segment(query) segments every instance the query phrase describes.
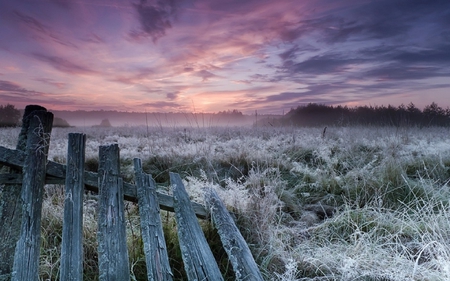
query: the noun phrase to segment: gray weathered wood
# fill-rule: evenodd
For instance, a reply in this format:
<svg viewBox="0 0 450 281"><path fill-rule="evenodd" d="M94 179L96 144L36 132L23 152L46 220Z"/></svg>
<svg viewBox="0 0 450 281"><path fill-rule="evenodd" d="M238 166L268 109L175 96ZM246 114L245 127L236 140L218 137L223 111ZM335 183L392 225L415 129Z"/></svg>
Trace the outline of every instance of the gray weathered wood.
<svg viewBox="0 0 450 281"><path fill-rule="evenodd" d="M25 153L24 151L11 149L0 146L0 164L11 167L13 169L22 171L24 163L25 159Z"/></svg>
<svg viewBox="0 0 450 281"><path fill-rule="evenodd" d="M256 263L247 244L233 220L231 216L217 194L213 189L209 189L205 194L207 205L211 213L211 217L221 239L224 248L228 255L236 276L236 280L255 281L262 281L263 279Z"/></svg>
<svg viewBox="0 0 450 281"><path fill-rule="evenodd" d="M173 276L169 263L169 259L160 216L160 210L156 193L156 184L151 176L143 172L142 167L141 160L137 158L134 159L135 179L136 183L139 207L141 227L141 233L144 244L144 248L146 259L147 272L148 280L157 281L171 281Z"/></svg>
<svg viewBox="0 0 450 281"><path fill-rule="evenodd" d="M24 153L19 151L10 149L0 146L0 164L20 168L23 166L25 155ZM47 166L47 172L46 183L58 183L63 184L65 183L66 165L58 163L52 161L48 161ZM98 192L98 173L85 171L84 175L85 189L95 192ZM174 204L173 197L163 193L157 192L158 200L161 209L172 212L174 211ZM137 193L135 185L128 183L124 183L124 199L133 202L137 202ZM206 218L208 214L204 206L195 202L191 202L193 208L198 218ZM20 177L9 174L4 178L11 180L2 181L3 177L0 177L0 183L5 183L17 181L20 181Z"/></svg>
<svg viewBox="0 0 450 281"><path fill-rule="evenodd" d="M214 281L223 280L223 278L202 230L200 226L190 203L190 200L181 179L179 175L174 173L170 173L170 179L173 189L175 208L175 213L179 238L179 241L186 272L189 280L209 280Z"/></svg>
<svg viewBox="0 0 450 281"><path fill-rule="evenodd" d="M21 174L17 174L10 173L6 174L0 174L0 184L10 184L8 185L15 184L19 184L21 185L23 181L23 175ZM62 179L48 176L46 176L45 180L45 184L63 184L66 182Z"/></svg>
<svg viewBox="0 0 450 281"><path fill-rule="evenodd" d="M119 161L119 148L117 144L99 147L99 176L98 180L99 190L99 207L98 230L98 246L100 281L125 281L130 280L130 270L128 256L126 234L124 208L123 185L123 181L120 176Z"/></svg>
<svg viewBox="0 0 450 281"><path fill-rule="evenodd" d="M23 117L22 122L21 132L19 134L18 142L16 148L16 150L25 151L25 150L27 143L28 132L30 127L31 117L35 114L31 114L35 111L47 111L47 109L41 106L37 105L27 105L25 108Z"/></svg>
<svg viewBox="0 0 450 281"><path fill-rule="evenodd" d="M83 209L84 177L85 147L86 138L86 134L76 134L70 133L68 142L67 165L65 185L64 218L62 240L60 268L60 279L70 281L82 280L83 276Z"/></svg>
<svg viewBox="0 0 450 281"><path fill-rule="evenodd" d="M41 216L46 170L46 166L50 137L53 119L53 114L46 111L34 111L30 120L30 126L27 135L26 156L25 163L23 170L24 177L22 187L21 197L23 204L21 230L20 237L17 243L15 251L12 277L12 281L38 280L39 255L40 251L40 237Z"/></svg>
<svg viewBox="0 0 450 281"><path fill-rule="evenodd" d="M15 247L20 235L22 212L22 206L20 198L22 187L22 181L16 183L13 185L8 185L3 187L0 194L0 238L0 280L10 280L14 259ZM44 107L33 105L26 106L22 120L22 127L16 147L16 151L25 151L31 113L37 110L46 110ZM21 166L9 169L12 174L20 175L22 168Z"/></svg>

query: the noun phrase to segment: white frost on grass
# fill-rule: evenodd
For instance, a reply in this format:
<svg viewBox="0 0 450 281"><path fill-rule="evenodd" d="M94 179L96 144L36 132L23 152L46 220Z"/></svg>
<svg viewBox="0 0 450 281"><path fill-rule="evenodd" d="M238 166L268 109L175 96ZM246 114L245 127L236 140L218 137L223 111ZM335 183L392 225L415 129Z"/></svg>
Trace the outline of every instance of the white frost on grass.
<svg viewBox="0 0 450 281"><path fill-rule="evenodd" d="M131 165L133 157L139 157L145 162L152 157L180 173L193 200L203 202L203 188L214 188L230 210L238 215L237 221L250 246L257 261L268 280L450 280L450 211L449 207L450 189L450 130L446 128L420 128L329 127L324 139L321 135L323 128L156 128L127 127L102 129L94 128L55 128L52 132L49 159L64 162L66 157L67 134L78 130L87 134L86 159L98 157L98 145L119 143L122 162ZM309 215L303 208L305 204L328 204L336 207L336 213L331 217L306 223L302 220ZM14 149L19 131L16 129L0 129L0 144ZM132 175L132 166L127 166L121 171Z"/></svg>

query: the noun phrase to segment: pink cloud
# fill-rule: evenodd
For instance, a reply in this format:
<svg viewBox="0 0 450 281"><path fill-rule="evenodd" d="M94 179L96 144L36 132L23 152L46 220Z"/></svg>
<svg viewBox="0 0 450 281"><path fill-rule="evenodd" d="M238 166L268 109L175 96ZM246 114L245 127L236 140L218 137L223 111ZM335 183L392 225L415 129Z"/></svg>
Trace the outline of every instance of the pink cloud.
<svg viewBox="0 0 450 281"><path fill-rule="evenodd" d="M36 59L50 65L56 69L62 72L64 72L70 74L82 75L83 74L95 74L98 72L80 63L76 63L64 58L56 56L52 56L36 53L35 53L31 55Z"/></svg>
<svg viewBox="0 0 450 281"><path fill-rule="evenodd" d="M67 85L66 83L62 82L56 82L55 80L47 78L36 78L33 80L37 81L53 86L59 89L64 89Z"/></svg>

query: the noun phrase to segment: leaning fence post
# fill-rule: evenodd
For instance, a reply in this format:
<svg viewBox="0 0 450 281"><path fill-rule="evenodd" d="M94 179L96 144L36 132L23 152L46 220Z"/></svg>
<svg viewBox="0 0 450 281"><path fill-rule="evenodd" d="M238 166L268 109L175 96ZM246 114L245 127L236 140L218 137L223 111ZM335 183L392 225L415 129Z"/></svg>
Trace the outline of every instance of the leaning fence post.
<svg viewBox="0 0 450 281"><path fill-rule="evenodd" d="M6 184L2 189L0 201L0 235L1 239L0 244L0 280L10 280L14 259L14 255L16 244L20 236L21 221L22 215L22 205L20 200L22 185L18 184ZM32 111L47 109L37 105L28 105L25 109L22 121L22 127L16 148L16 150L25 151L26 147L27 135ZM16 171L11 168L11 173L20 173L23 171Z"/></svg>
<svg viewBox="0 0 450 281"><path fill-rule="evenodd" d="M83 209L84 177L85 147L86 138L86 134L78 134L70 133L68 142L67 163L66 169L65 190L64 215L61 253L60 272L60 280L65 280L69 281L82 280L83 276Z"/></svg>
<svg viewBox="0 0 450 281"><path fill-rule="evenodd" d="M53 113L41 110L32 113L29 129L27 134L26 151L26 156L23 171L23 180L21 196L23 203L21 229L21 233L15 251L12 277L12 281L38 280L38 274L40 247L40 233L42 205L45 181L47 158L53 119Z"/></svg>
<svg viewBox="0 0 450 281"><path fill-rule="evenodd" d="M169 281L173 280L173 275L170 267L166 244L164 236L160 214L160 209L156 192L156 185L151 176L143 172L142 167L141 159L135 158L134 160L135 178L139 207L141 226L141 232L144 245L146 260L148 280L161 281Z"/></svg>
<svg viewBox="0 0 450 281"><path fill-rule="evenodd" d="M188 278L188 280L193 280L218 281L223 279L217 264L196 217L192 207L191 202L179 175L174 173L170 173L170 181L173 188L174 203L180 247L181 248L182 256Z"/></svg>
<svg viewBox="0 0 450 281"><path fill-rule="evenodd" d="M99 183L99 207L98 230L98 241L99 269L100 273L99 280L104 281L112 281L110 280L125 281L130 280L130 272L128 256L126 234L124 210L123 185L123 181L120 176L119 161L119 148L117 144L99 147Z"/></svg>
<svg viewBox="0 0 450 281"><path fill-rule="evenodd" d="M217 194L213 189L209 189L206 193L206 201L211 213L212 220L217 230L225 250L226 251L236 276L236 280L255 281L262 281L263 279L256 263L246 242L234 222L234 221Z"/></svg>

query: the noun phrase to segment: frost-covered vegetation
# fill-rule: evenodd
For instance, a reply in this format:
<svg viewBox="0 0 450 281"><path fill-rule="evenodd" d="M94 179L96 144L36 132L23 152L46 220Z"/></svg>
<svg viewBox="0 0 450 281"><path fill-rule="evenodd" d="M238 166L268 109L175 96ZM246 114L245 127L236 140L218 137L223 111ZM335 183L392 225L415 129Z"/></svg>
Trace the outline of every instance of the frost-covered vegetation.
<svg viewBox="0 0 450 281"><path fill-rule="evenodd" d="M323 128L156 128L152 129L125 127L121 128L55 128L52 133L49 159L65 163L68 132L83 132L87 134L86 164L88 169L96 170L98 145L118 143L121 150L122 173L127 181L133 182L132 159L137 156L142 159L145 172L152 174L163 192L168 188L168 171L180 173L193 200L203 202L203 187L214 187L234 216L266 280L450 280L450 192L448 184L450 177L450 128L330 127L323 135ZM44 208L41 274L43 280L56 280L58 275L58 261L61 225L63 194L61 186L48 186ZM96 197L88 194L85 205L85 280L93 280L96 273ZM145 272L139 226L137 207L129 202L127 206L131 266L135 280L144 280ZM183 280L182 263L177 244L175 226L172 215L162 212L169 254L177 280ZM221 267L226 270L227 280L235 280L216 234L207 221L202 224ZM14 148L20 129L1 129L1 145Z"/></svg>

